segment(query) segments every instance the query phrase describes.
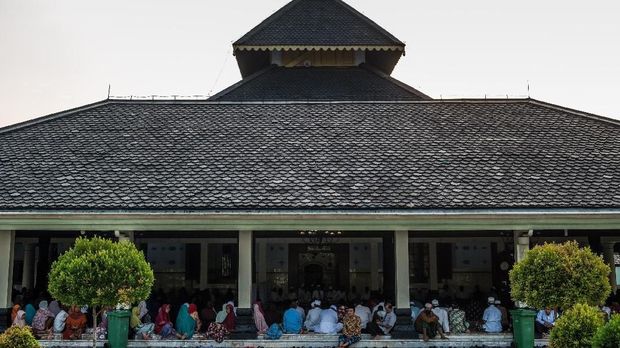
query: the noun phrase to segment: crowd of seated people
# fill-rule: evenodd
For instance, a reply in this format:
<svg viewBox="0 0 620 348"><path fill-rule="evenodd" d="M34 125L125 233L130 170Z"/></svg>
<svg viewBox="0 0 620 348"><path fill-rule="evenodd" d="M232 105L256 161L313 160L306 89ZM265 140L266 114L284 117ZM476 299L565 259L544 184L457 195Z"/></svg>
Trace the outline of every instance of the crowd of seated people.
<svg viewBox="0 0 620 348"><path fill-rule="evenodd" d="M361 334L365 333L374 338L390 335L397 321L393 303L377 293L368 294L367 288L361 295L353 291L347 295L342 290L330 289L326 292L317 286L312 289L290 290L283 301L281 296L278 302L269 301L264 303L259 300L253 304L252 310L256 331L259 335L267 335L273 326L283 334L301 334L310 333L339 335L339 343L341 347L353 345L361 339ZM129 324L131 337L140 340L205 338L221 342L236 330L237 315L232 289L222 293L216 289L188 293L184 288L166 293L161 290L155 291L147 301L140 302L132 308ZM472 299L441 297L430 299L425 296L425 303L414 299L411 303L411 316L413 328L426 341L435 338L445 339L448 335L474 332L489 333L502 333L510 330L510 320L507 308L494 295L482 300L479 296ZM87 306L60 304L44 293L34 296L26 290L15 297L11 318L13 325L22 327L29 326L36 337L40 339L60 338L70 340L81 339L88 329L93 327L93 318ZM537 337L546 337L562 312L556 308L544 308L537 312L535 327ZM103 308L97 319L97 326L91 332L104 340L107 333L107 314L111 308ZM612 313L620 313L619 301L610 298L606 305L601 307L601 311L610 319ZM297 298L298 293L303 295L304 303ZM282 291L275 290L279 297Z"/></svg>

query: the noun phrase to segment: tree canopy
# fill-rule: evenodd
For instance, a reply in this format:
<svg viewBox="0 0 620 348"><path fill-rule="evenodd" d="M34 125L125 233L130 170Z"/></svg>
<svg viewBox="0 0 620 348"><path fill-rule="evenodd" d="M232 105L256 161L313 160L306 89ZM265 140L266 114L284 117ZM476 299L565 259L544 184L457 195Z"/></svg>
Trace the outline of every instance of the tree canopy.
<svg viewBox="0 0 620 348"><path fill-rule="evenodd" d="M90 239L78 238L72 248L60 256L52 265L49 275L49 282L48 289L51 295L64 304L88 305L94 308L100 308L104 306L114 306L120 303L129 304L136 303L149 297L154 281L153 271L142 252L138 251L133 243L126 241L117 242L97 237Z"/></svg>
<svg viewBox="0 0 620 348"><path fill-rule="evenodd" d="M513 299L524 302L528 305L536 308L553 307L557 306L567 309L578 303L582 303L595 306L603 303L611 291L611 286L608 277L611 271L610 267L604 263L603 259L595 254L588 248L581 248L575 241L559 244L553 243L535 247L526 254L525 258L516 264L510 272L511 294Z"/></svg>

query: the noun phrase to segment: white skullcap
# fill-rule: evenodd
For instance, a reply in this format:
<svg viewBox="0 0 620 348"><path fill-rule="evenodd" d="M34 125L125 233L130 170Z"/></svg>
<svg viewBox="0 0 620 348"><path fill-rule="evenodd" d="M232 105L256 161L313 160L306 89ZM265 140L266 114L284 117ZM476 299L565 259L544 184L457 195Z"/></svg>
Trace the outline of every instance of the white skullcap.
<svg viewBox="0 0 620 348"><path fill-rule="evenodd" d="M437 299L433 299L431 303L433 307L434 306L438 306L439 304L438 300Z"/></svg>
<svg viewBox="0 0 620 348"><path fill-rule="evenodd" d="M495 298L493 297L488 297L488 303L493 304L495 303Z"/></svg>

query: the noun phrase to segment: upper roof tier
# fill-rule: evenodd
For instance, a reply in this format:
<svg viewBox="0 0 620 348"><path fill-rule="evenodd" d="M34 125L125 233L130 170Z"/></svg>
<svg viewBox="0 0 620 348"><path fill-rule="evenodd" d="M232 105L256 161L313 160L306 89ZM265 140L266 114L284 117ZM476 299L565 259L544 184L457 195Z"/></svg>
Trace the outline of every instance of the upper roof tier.
<svg viewBox="0 0 620 348"><path fill-rule="evenodd" d="M234 51L242 76L247 77L274 63L273 54L285 52L330 52L337 51L360 54L365 62L387 74L391 73L405 51L405 44L359 12L340 0L293 0L265 20L233 44Z"/></svg>
<svg viewBox="0 0 620 348"><path fill-rule="evenodd" d="M233 44L235 50L280 50L303 49L352 49L375 50L389 50L404 51L405 44L365 16L340 0L293 0L265 20Z"/></svg>

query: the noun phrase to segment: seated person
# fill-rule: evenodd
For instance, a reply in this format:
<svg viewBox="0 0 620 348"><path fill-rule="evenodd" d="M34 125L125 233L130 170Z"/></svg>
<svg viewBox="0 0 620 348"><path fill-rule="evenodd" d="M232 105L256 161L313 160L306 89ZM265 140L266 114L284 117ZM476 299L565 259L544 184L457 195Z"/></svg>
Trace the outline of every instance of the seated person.
<svg viewBox="0 0 620 348"><path fill-rule="evenodd" d="M435 338L438 332L442 339L447 339L439 322L439 318L433 313L432 308L432 304L427 303L424 310L420 312L416 319L414 326L417 332L423 335L423 339L426 343L430 339Z"/></svg>
<svg viewBox="0 0 620 348"><path fill-rule="evenodd" d="M343 318L343 324L342 335L339 336L339 348L348 347L360 341L361 339L361 319L356 315L353 307L348 307Z"/></svg>
<svg viewBox="0 0 620 348"><path fill-rule="evenodd" d="M389 335L395 324L397 319L393 309L393 305L389 302L385 302L385 309L386 313L382 321L379 325L384 334L385 335Z"/></svg>
<svg viewBox="0 0 620 348"><path fill-rule="evenodd" d="M333 334L337 333L342 330L343 324L338 322L337 306L333 305L328 309L322 310L320 316L320 321L318 329L314 331L318 333Z"/></svg>
<svg viewBox="0 0 620 348"><path fill-rule="evenodd" d="M292 300L289 307L284 313L283 318L283 328L284 333L291 334L298 334L302 332L303 320L301 313L297 309L298 305L297 300Z"/></svg>
<svg viewBox="0 0 620 348"><path fill-rule="evenodd" d="M316 300L311 303L311 308L308 312L304 325L307 330L311 331L315 331L318 327L320 323L320 315L322 310L321 307L321 300Z"/></svg>
<svg viewBox="0 0 620 348"><path fill-rule="evenodd" d="M546 306L544 310L540 310L537 314L535 322L535 331L539 337L545 335L549 334L550 330L555 325L556 315L555 311Z"/></svg>
<svg viewBox="0 0 620 348"><path fill-rule="evenodd" d="M458 304L454 303L451 309L448 314L449 326L451 328L451 332L455 334L460 334L469 332L469 324L466 320L466 312L460 309Z"/></svg>
<svg viewBox="0 0 620 348"><path fill-rule="evenodd" d="M39 309L36 313L32 321L32 327L35 337L40 338L48 338L51 334L54 321L56 315L48 309L48 301L41 301L39 304Z"/></svg>
<svg viewBox="0 0 620 348"><path fill-rule="evenodd" d="M143 323L141 319L140 320L141 311L140 307L133 307L132 312L130 319L130 327L135 334L135 339L141 339L146 340L150 339L152 334L154 330L154 323Z"/></svg>
<svg viewBox="0 0 620 348"><path fill-rule="evenodd" d="M54 332L55 333L62 333L65 329L65 324L69 314L65 311L66 307L61 305L60 312L56 315L53 326Z"/></svg>
<svg viewBox="0 0 620 348"><path fill-rule="evenodd" d="M65 330L63 333L63 339L77 340L81 339L82 333L86 330L87 324L87 319L85 314L81 312L79 306L73 305L70 310L69 315L65 322Z"/></svg>
<svg viewBox="0 0 620 348"><path fill-rule="evenodd" d="M488 302L489 306L485 310L483 314L483 322L484 322L482 327L485 332L490 333L498 333L502 332L502 314L500 310L495 306L495 297L489 297Z"/></svg>
<svg viewBox="0 0 620 348"><path fill-rule="evenodd" d="M448 314L447 310L439 306L439 301L435 299L431 301L431 303L433 307L432 311L439 319L439 323L442 327L442 329L445 334L449 334L450 330Z"/></svg>

